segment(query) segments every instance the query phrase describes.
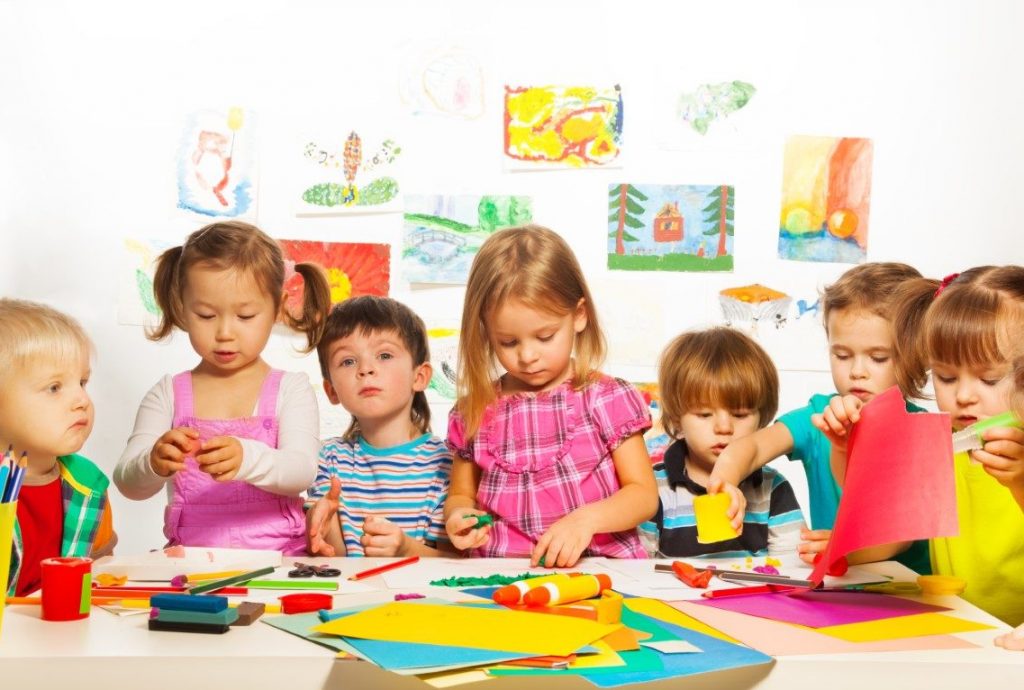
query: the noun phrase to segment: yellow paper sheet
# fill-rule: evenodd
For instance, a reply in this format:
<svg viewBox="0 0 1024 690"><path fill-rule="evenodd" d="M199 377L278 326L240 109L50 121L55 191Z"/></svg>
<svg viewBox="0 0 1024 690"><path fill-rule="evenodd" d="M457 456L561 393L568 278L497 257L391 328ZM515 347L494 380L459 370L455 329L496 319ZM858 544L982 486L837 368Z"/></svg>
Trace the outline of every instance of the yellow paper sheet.
<svg viewBox="0 0 1024 690"><path fill-rule="evenodd" d="M817 632L852 642L866 642L977 631L992 628L992 626L938 613L926 613L865 622L816 628Z"/></svg>
<svg viewBox="0 0 1024 690"><path fill-rule="evenodd" d="M465 684L489 680L494 679L484 671L479 669L469 669L471 670L454 671L420 675L417 677L429 685L436 688L446 688L459 686Z"/></svg>
<svg viewBox="0 0 1024 690"><path fill-rule="evenodd" d="M742 644L733 638L674 608L659 600L641 598L625 599L626 606L637 613L643 614L662 621L702 633L724 641L736 644Z"/></svg>
<svg viewBox="0 0 1024 690"><path fill-rule="evenodd" d="M359 638L430 644L522 653L527 656L568 655L616 630L621 624L607 625L584 619L507 610L450 605L394 602L313 627L314 632Z"/></svg>

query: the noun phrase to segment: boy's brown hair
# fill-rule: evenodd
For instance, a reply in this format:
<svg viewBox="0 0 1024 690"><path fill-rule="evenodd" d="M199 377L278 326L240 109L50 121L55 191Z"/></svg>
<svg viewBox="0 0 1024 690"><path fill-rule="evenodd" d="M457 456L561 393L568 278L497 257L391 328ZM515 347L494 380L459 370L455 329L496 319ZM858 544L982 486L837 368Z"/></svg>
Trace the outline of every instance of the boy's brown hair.
<svg viewBox="0 0 1024 690"><path fill-rule="evenodd" d="M357 332L366 335L383 332L395 332L410 355L415 367L430 361L429 348L426 328L423 321L407 306L394 299L374 296L359 296L335 305L326 319L323 334L316 348L322 375L325 381L330 381L330 375L328 358L332 344ZM424 391L416 391L413 396L411 420L422 433L430 432L430 408ZM354 416L343 437L347 440L353 440L361 433L358 421Z"/></svg>
<svg viewBox="0 0 1024 690"><path fill-rule="evenodd" d="M737 330L725 326L683 333L674 339L665 349L660 357L658 381L662 407L662 423L668 435L677 439L681 433L680 422L686 411L706 406L719 406L733 410L748 409L760 412L759 426L764 427L772 421L777 411L779 383L777 370L769 355L754 340Z"/></svg>

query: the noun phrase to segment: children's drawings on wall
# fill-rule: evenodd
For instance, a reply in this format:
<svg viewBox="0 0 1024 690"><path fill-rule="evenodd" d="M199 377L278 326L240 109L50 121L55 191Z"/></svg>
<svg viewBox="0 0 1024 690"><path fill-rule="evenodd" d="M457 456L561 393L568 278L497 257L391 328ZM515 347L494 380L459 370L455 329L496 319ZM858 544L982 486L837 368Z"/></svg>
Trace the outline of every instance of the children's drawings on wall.
<svg viewBox="0 0 1024 690"><path fill-rule="evenodd" d="M529 223L532 218L532 205L530 197L491 195L410 195L405 198L404 239L402 257L404 278L411 284L465 284L470 266L482 242L497 229Z"/></svg>
<svg viewBox="0 0 1024 690"><path fill-rule="evenodd" d="M707 134L712 124L723 121L733 113L747 105L756 92L754 85L743 81L736 80L729 82L702 84L693 92L680 94L676 115L697 133L703 135Z"/></svg>
<svg viewBox="0 0 1024 690"><path fill-rule="evenodd" d="M297 202L299 215L394 212L400 210L399 199L398 162L402 155L402 148L395 139L365 137L353 129L345 136L333 139L308 139L302 149L302 161Z"/></svg>
<svg viewBox="0 0 1024 690"><path fill-rule="evenodd" d="M256 166L256 148L252 113L239 107L231 107L227 112L213 111L201 111L188 116L177 154L176 176L179 208L207 217L253 217L255 213L257 171Z"/></svg>
<svg viewBox="0 0 1024 690"><path fill-rule="evenodd" d="M484 112L484 81L483 70L477 58L469 51L456 46L437 46L412 51L405 57L400 87L401 99L414 115L428 114L467 119L479 118Z"/></svg>
<svg viewBox="0 0 1024 690"><path fill-rule="evenodd" d="M740 330L757 340L768 353L780 370L803 371L828 371L827 342L818 314L819 304L817 300L800 299L795 301L787 293L757 284L725 289L717 294L724 324Z"/></svg>
<svg viewBox="0 0 1024 690"><path fill-rule="evenodd" d="M429 400L436 402L454 402L457 398L457 358L460 330L456 328L429 328L427 332L430 352L430 360L433 368L432 377L426 392Z"/></svg>
<svg viewBox="0 0 1024 690"><path fill-rule="evenodd" d="M296 263L309 262L319 264L326 273L330 288L332 305L354 297L364 295L387 296L390 288L390 246L385 244L357 243L338 243L292 240L278 240L286 258L286 274L285 279L286 307L293 315L297 315L301 308L304 291L304 280L294 269Z"/></svg>
<svg viewBox="0 0 1024 690"><path fill-rule="evenodd" d="M666 449L674 442L666 433L661 420L661 401L659 388L657 382L632 382L643 397L648 406L652 421L652 426L644 435L645 444L652 463L662 462Z"/></svg>
<svg viewBox="0 0 1024 690"><path fill-rule="evenodd" d="M618 270L655 271L731 271L733 267L734 204L735 187L723 185L710 186L690 185L645 185L615 184L608 187L608 268Z"/></svg>
<svg viewBox="0 0 1024 690"><path fill-rule="evenodd" d="M516 170L551 168L607 166L615 161L619 155L622 143L623 119L623 104L620 86L616 85L610 88L575 86L505 87L504 118L504 151L507 167Z"/></svg>
<svg viewBox="0 0 1024 690"><path fill-rule="evenodd" d="M845 263L859 263L866 259L872 168L873 141L863 138L793 136L787 140L784 157L782 201L778 250L780 258L804 261L823 261Z"/></svg>
<svg viewBox="0 0 1024 690"><path fill-rule="evenodd" d="M162 313L153 294L153 281L156 260L163 251L171 246L171 242L154 240L129 238L123 241L123 254L120 268L118 298L118 323L132 325L156 326Z"/></svg>

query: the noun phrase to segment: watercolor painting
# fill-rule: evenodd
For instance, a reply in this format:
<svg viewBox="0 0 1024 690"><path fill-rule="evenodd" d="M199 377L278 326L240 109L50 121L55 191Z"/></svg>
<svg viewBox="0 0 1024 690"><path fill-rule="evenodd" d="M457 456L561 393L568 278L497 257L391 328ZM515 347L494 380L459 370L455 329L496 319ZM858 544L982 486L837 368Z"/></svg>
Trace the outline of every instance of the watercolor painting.
<svg viewBox="0 0 1024 690"><path fill-rule="evenodd" d="M651 428L644 433L644 441L652 464L657 464L663 460L665 451L675 441L666 432L661 421L661 400L659 387L657 382L632 382L632 385L636 388L647 403L652 422Z"/></svg>
<svg viewBox="0 0 1024 690"><path fill-rule="evenodd" d="M480 117L484 110L484 75L480 62L469 50L455 46L436 46L409 51L403 62L400 94L403 103L413 115L429 114L464 119L475 119Z"/></svg>
<svg viewBox="0 0 1024 690"><path fill-rule="evenodd" d="M427 389L428 400L445 403L454 402L457 398L457 357L459 341L460 328L453 328L440 327L428 329L427 333L430 353L430 360L433 368L432 377Z"/></svg>
<svg viewBox="0 0 1024 690"><path fill-rule="evenodd" d="M532 220L532 201L525 196L482 195L409 195L405 197L404 238L402 255L403 275L410 284L464 284L468 276L469 268L480 246L493 232L502 228L525 224Z"/></svg>
<svg viewBox="0 0 1024 690"><path fill-rule="evenodd" d="M616 160L621 150L623 125L623 101L619 84L609 88L578 86L505 87L504 118L504 151L507 168L514 170L525 170L543 168L571 168L607 166Z"/></svg>
<svg viewBox="0 0 1024 690"><path fill-rule="evenodd" d="M254 216L256 208L256 146L252 113L240 107L232 107L226 112L208 110L194 113L188 117L179 144L176 166L178 208L206 217L249 218Z"/></svg>
<svg viewBox="0 0 1024 690"><path fill-rule="evenodd" d="M171 241L147 239L125 238L122 245L123 251L119 269L118 286L118 322L127 325L155 326L159 320L161 313L153 292L153 279L155 272L155 262L161 253L172 246Z"/></svg>
<svg viewBox="0 0 1024 690"><path fill-rule="evenodd" d="M680 120L686 123L696 132L701 135L706 135L711 124L725 120L730 115L747 105L756 92L754 85L743 81L735 81L710 84L701 84L694 92L681 94L677 104L677 115Z"/></svg>
<svg viewBox="0 0 1024 690"><path fill-rule="evenodd" d="M307 139L302 151L303 164L299 176L299 192L296 201L298 215L396 212L400 210L397 165L403 150L394 138L365 138L358 132L353 130L338 140Z"/></svg>
<svg viewBox="0 0 1024 690"><path fill-rule="evenodd" d="M785 148L778 254L780 258L801 261L860 263L866 259L872 168L873 145L871 139L829 137L793 136L788 139Z"/></svg>
<svg viewBox="0 0 1024 690"><path fill-rule="evenodd" d="M725 185L647 185L615 184L609 186L608 245L608 268L615 270L654 271L731 271L733 266L734 205L735 195L734 187Z"/></svg>
<svg viewBox="0 0 1024 690"><path fill-rule="evenodd" d="M278 240L286 259L286 275L284 288L287 294L286 308L295 315L301 307L304 291L304 278L293 270L296 263L309 262L318 264L326 271L333 305L354 297L363 295L388 296L390 287L390 246L386 244L356 243L343 243L291 240Z"/></svg>

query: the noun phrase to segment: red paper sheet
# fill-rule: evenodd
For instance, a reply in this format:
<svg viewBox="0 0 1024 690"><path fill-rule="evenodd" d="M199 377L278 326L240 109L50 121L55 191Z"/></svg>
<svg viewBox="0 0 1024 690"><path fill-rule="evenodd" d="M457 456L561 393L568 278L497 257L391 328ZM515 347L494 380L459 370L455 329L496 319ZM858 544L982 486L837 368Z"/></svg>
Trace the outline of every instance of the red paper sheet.
<svg viewBox="0 0 1024 690"><path fill-rule="evenodd" d="M843 492L828 546L809 579L819 584L830 565L849 553L861 549L890 543L957 535L958 527L950 418L946 413L907 413L900 389L893 387L877 396L861 409L861 418L852 428L848 442L848 463Z"/></svg>

